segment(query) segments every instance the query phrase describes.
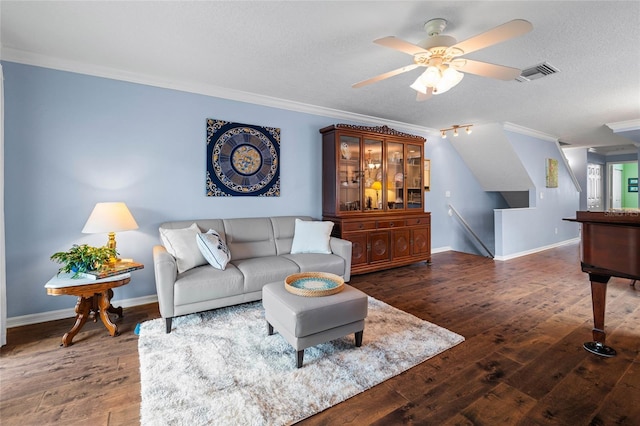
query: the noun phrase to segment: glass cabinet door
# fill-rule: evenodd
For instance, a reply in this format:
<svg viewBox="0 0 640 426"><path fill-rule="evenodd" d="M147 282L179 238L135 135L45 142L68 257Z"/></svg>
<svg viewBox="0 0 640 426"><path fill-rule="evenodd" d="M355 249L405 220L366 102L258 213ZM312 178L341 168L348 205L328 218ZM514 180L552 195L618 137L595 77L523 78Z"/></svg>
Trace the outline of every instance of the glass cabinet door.
<svg viewBox="0 0 640 426"><path fill-rule="evenodd" d="M382 152L382 140L365 139L364 142L363 160L364 196L364 210L379 210L383 209L385 195L382 189L383 185Z"/></svg>
<svg viewBox="0 0 640 426"><path fill-rule="evenodd" d="M339 194L339 211L361 211L362 207L361 194L362 194L360 160L361 156L360 143L360 138L346 135L341 135L340 140L338 165L340 185Z"/></svg>
<svg viewBox="0 0 640 426"><path fill-rule="evenodd" d="M406 208L411 209L423 209L423 182L422 178L423 170L423 163L422 146L420 145L407 144L406 147L407 151L406 156L406 171L407 203Z"/></svg>
<svg viewBox="0 0 640 426"><path fill-rule="evenodd" d="M404 165L404 145L400 143L395 143L389 142L386 146L386 187L385 191L387 207L389 209L404 209L406 201L404 191L405 186Z"/></svg>

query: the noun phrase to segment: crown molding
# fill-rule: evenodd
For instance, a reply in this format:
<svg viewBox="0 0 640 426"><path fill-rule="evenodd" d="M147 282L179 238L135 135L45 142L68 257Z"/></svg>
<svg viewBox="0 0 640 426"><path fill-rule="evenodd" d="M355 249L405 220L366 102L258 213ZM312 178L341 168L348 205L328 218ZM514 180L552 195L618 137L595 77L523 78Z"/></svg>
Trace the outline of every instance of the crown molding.
<svg viewBox="0 0 640 426"><path fill-rule="evenodd" d="M0 59L5 61L104 78L168 89L214 97L303 113L373 125L385 125L421 135L433 135L437 130L413 124L319 106L227 88L195 82L168 80L159 76L135 73L113 68L73 61L3 47L0 51Z"/></svg>
<svg viewBox="0 0 640 426"><path fill-rule="evenodd" d="M633 119L635 120L630 120L618 122L610 123L606 123L606 126L610 128L614 133L636 130L640 129L640 119Z"/></svg>
<svg viewBox="0 0 640 426"><path fill-rule="evenodd" d="M548 134L538 131L521 126L509 122L505 122L503 125L503 129L507 131L511 131L517 133L533 137L547 141L552 142L558 142L558 138Z"/></svg>

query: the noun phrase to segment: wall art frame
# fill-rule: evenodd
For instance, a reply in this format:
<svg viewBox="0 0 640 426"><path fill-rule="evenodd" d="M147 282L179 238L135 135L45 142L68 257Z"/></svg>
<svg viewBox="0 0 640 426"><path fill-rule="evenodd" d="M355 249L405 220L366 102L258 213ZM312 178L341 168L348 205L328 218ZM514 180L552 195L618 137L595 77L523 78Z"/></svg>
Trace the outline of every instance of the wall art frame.
<svg viewBox="0 0 640 426"><path fill-rule="evenodd" d="M206 195L214 197L219 196L251 196L280 197L280 128L230 122L208 118L206 127L207 131L206 143L207 151L206 180Z"/></svg>
<svg viewBox="0 0 640 426"><path fill-rule="evenodd" d="M558 160L550 158L546 158L546 188L558 188Z"/></svg>

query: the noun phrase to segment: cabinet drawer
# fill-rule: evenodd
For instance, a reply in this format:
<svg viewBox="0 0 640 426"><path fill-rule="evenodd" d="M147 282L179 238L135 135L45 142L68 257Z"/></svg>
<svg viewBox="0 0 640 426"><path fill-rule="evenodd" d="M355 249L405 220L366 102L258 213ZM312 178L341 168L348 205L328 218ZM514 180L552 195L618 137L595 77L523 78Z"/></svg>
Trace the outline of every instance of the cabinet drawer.
<svg viewBox="0 0 640 426"><path fill-rule="evenodd" d="M363 230L375 229L376 225L377 224L373 221L365 221L361 222L348 222L343 224L343 232L345 232Z"/></svg>
<svg viewBox="0 0 640 426"><path fill-rule="evenodd" d="M378 221L377 223L377 227L380 228L396 228L405 226L405 220L401 219L393 219L395 220L390 220Z"/></svg>
<svg viewBox="0 0 640 426"><path fill-rule="evenodd" d="M417 218L407 219L407 226L419 225L424 224L429 224L430 222L430 218L428 217L424 217L420 218Z"/></svg>

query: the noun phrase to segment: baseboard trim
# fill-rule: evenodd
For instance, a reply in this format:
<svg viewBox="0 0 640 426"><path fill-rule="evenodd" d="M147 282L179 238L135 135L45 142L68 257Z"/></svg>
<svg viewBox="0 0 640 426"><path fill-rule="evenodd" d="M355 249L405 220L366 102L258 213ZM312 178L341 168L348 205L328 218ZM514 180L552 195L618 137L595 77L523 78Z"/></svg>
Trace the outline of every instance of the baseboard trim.
<svg viewBox="0 0 640 426"><path fill-rule="evenodd" d="M567 240L563 241L549 245L540 247L533 249L517 253L512 254L505 256L495 256L494 260L500 261L504 261L524 256L547 250L567 245L576 244L580 242L580 237Z"/></svg>
<svg viewBox="0 0 640 426"><path fill-rule="evenodd" d="M445 252L450 251L452 251L452 248L449 246L444 246L446 247L432 248L431 253L433 254Z"/></svg>
<svg viewBox="0 0 640 426"><path fill-rule="evenodd" d="M10 328L39 323L62 319L75 317L75 308L71 308L39 313L20 316L7 318L7 328ZM158 302L157 295L150 295L137 298L125 299L120 300L114 299L113 301L114 305L125 308Z"/></svg>

